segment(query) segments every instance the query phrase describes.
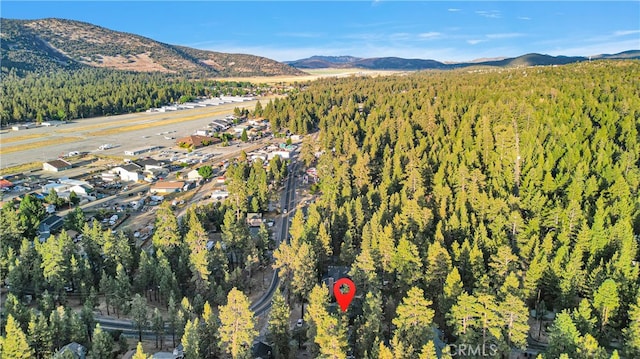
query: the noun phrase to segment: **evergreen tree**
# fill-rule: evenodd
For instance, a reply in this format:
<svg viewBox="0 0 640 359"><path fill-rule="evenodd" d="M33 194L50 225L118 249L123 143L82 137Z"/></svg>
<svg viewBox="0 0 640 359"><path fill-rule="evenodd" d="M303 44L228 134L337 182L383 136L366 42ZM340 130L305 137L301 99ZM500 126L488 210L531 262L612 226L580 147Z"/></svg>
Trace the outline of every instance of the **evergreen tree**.
<svg viewBox="0 0 640 359"><path fill-rule="evenodd" d="M103 331L100 324L96 324L94 331L94 336L91 349L89 352L90 356L94 358L110 358L112 354L114 342L112 336L107 332Z"/></svg>
<svg viewBox="0 0 640 359"><path fill-rule="evenodd" d="M362 314L356 321L356 331L358 340L356 342L356 350L358 354L358 357L362 357L374 347L376 340L381 337L382 331L382 320L383 316L382 305L382 301L380 293L376 293L368 292L365 297Z"/></svg>
<svg viewBox="0 0 640 359"><path fill-rule="evenodd" d="M417 350L427 343L429 339L433 337L433 323L434 311L430 307L432 302L424 298L424 293L421 288L413 287L408 292L406 296L398 307L396 312L396 316L392 321L396 328L394 336L407 349L411 347Z"/></svg>
<svg viewBox="0 0 640 359"><path fill-rule="evenodd" d="M268 325L268 335L271 342L273 342L274 357L281 358L289 358L290 352L289 343L291 339L290 326L290 309L286 302L284 297L278 288L273 296Z"/></svg>
<svg viewBox="0 0 640 359"><path fill-rule="evenodd" d="M142 344L143 343L139 341L137 345L135 353L132 357L132 359L148 359L148 357L144 352Z"/></svg>
<svg viewBox="0 0 640 359"><path fill-rule="evenodd" d="M50 331L46 317L41 313L36 314L32 313L28 329L28 338L30 345L35 351L35 357L40 358L45 358L51 356L53 343L52 338L52 332Z"/></svg>
<svg viewBox="0 0 640 359"><path fill-rule="evenodd" d="M197 317L192 321L188 320L184 328L184 334L182 338L182 344L184 349L184 353L186 358L201 358L200 347L201 345L198 331L199 327L199 321Z"/></svg>
<svg viewBox="0 0 640 359"><path fill-rule="evenodd" d="M141 342L142 340L142 333L148 326L148 314L147 312L148 308L146 298L139 295L140 294L135 294L131 303L131 312L130 312L133 323L134 328L138 331L138 341Z"/></svg>
<svg viewBox="0 0 640 359"><path fill-rule="evenodd" d="M557 357L561 354L567 354L570 356L575 356L580 340L580 334L572 320L569 312L563 311L557 315L551 328L549 335L549 343L546 352L550 357Z"/></svg>
<svg viewBox="0 0 640 359"><path fill-rule="evenodd" d="M1 359L20 359L35 358L35 353L31 347L30 347L26 336L12 315L8 314L5 330L6 335L0 339Z"/></svg>
<svg viewBox="0 0 640 359"><path fill-rule="evenodd" d="M218 318L213 311L212 307L209 304L209 302L205 302L203 309L202 320L203 333L201 336L201 344L203 347L202 351L206 358L218 358L220 355L218 345L220 343L219 336L219 327Z"/></svg>
<svg viewBox="0 0 640 359"><path fill-rule="evenodd" d="M625 354L629 357L640 357L640 291L638 291L636 295L636 301L630 306L628 315L629 319L629 324L627 328L623 330L625 338Z"/></svg>
<svg viewBox="0 0 640 359"><path fill-rule="evenodd" d="M249 308L250 304L246 296L234 287L228 294L226 305L219 307L219 313L221 325L219 329L221 344L225 351L230 354L232 358L243 358L250 350L254 339L258 333L255 329L254 315Z"/></svg>
<svg viewBox="0 0 640 359"><path fill-rule="evenodd" d="M606 279L594 294L594 307L599 311L601 327L602 328L609 323L609 319L615 314L617 309L620 305L618 292L616 283L611 279Z"/></svg>
<svg viewBox="0 0 640 359"><path fill-rule="evenodd" d="M169 202L167 201L161 204L156 212L155 229L153 237L153 243L156 248L161 249L177 246L180 242L180 234L177 219L172 210Z"/></svg>
<svg viewBox="0 0 640 359"><path fill-rule="evenodd" d="M309 306L308 310L311 326L310 332L316 335L310 335L318 346L320 356L324 358L343 359L346 357L346 351L348 346L346 334L346 328L345 324L341 319L329 314L327 310L328 290L324 284L322 287L316 285L312 290L309 297Z"/></svg>

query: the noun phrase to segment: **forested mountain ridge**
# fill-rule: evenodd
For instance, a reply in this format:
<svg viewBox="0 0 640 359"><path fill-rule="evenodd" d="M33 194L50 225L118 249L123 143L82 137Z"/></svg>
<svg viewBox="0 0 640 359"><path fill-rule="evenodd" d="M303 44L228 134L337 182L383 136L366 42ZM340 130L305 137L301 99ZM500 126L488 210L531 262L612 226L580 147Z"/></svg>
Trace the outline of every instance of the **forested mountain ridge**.
<svg viewBox="0 0 640 359"><path fill-rule="evenodd" d="M270 85L256 85L249 82L243 82L216 80L191 80L161 73L118 71L101 68L82 67L74 71L55 71L45 74L30 73L23 77L12 74L4 76L0 85L0 121L3 126L16 122L40 122L50 120L60 120L64 121L92 117L145 111L150 108L177 102L184 102L197 97L206 96L260 94L271 90Z"/></svg>
<svg viewBox="0 0 640 359"><path fill-rule="evenodd" d="M34 239L38 222L47 214L40 200L33 196L3 205L0 221L0 279L10 284L4 308L3 350L19 350L45 358L70 340L91 346L91 358L101 358L111 351L93 325L93 309L99 304L117 315L131 315L141 328L150 316L156 338L165 333L181 341L189 358L217 358L238 348L246 351L256 334L248 302L239 291L251 291L253 270L274 260L286 291L274 295L267 336L278 358L296 350L291 340L305 340L312 357L346 357L348 351L358 358L436 358L436 350L446 359L461 356L462 344L497 357L528 348L542 351L542 358L640 358L640 279L639 275L640 201L640 64L637 60L582 63L556 67L423 73L372 78L328 78L307 84L298 92L255 108L254 115L270 119L274 131L286 128L301 134L316 133L319 139L302 143L299 161L318 170L319 183L307 188L317 195L316 201L296 210L289 230L290 238L271 253L269 230L264 224L253 238L246 223L246 212L265 212L270 200L269 188L278 188L289 175L288 163L276 157L266 166L242 156L227 168L229 200L190 208L179 222L167 201L157 209L151 252L138 248L135 237L88 225L79 206L65 219L65 228L84 233L77 244L65 232L42 243ZM322 280L331 266L344 266L356 284L358 295L345 313L337 311ZM290 331L291 304L305 302L305 324ZM81 312L66 309L65 284L86 304ZM44 293L30 308L22 302L24 293ZM168 309L166 315L146 313L147 301ZM206 249L210 231L222 232L211 250ZM230 343L240 336L246 344Z"/></svg>
<svg viewBox="0 0 640 359"><path fill-rule="evenodd" d="M535 53L531 53L515 57L505 58L498 60L481 60L466 62L447 63L434 60L418 59L411 59L395 57L361 58L346 56L313 56L309 58L285 62L300 69L333 68L359 68L375 70L422 70L431 69L448 70L478 66L506 67L550 65L562 65L571 63L589 61L590 57L578 56L553 56ZM615 54L605 54L591 57L595 59L640 59L640 50L631 50Z"/></svg>
<svg viewBox="0 0 640 359"><path fill-rule="evenodd" d="M8 72L14 69L18 74L85 67L101 67L122 70L146 72L159 72L191 76L219 77L244 76L300 75L304 72L285 64L259 56L240 54L231 54L193 49L163 43L141 36L111 30L84 22L53 18L33 20L3 19L0 24L2 44L2 72Z"/></svg>

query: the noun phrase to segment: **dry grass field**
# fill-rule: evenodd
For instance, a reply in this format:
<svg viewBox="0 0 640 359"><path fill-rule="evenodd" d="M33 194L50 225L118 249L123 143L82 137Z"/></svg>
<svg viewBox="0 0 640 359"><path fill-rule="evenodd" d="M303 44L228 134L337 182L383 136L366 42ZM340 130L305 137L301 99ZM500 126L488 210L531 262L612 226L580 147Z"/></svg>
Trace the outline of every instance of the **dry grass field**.
<svg viewBox="0 0 640 359"><path fill-rule="evenodd" d="M80 137L58 137L58 138L41 141L32 142L13 146L6 147L2 147L2 153L4 154L33 149L43 148L52 145L56 144L69 143L78 141L83 139Z"/></svg>
<svg viewBox="0 0 640 359"><path fill-rule="evenodd" d="M301 82L312 81L322 78L329 77L343 77L359 75L370 76L375 77L393 75L403 73L406 71L375 70L371 70L355 68L347 69L329 69L303 69L309 75L297 76L284 76L262 77L247 77L225 78L219 78L216 80L227 81L242 81L254 83L261 83L272 84Z"/></svg>

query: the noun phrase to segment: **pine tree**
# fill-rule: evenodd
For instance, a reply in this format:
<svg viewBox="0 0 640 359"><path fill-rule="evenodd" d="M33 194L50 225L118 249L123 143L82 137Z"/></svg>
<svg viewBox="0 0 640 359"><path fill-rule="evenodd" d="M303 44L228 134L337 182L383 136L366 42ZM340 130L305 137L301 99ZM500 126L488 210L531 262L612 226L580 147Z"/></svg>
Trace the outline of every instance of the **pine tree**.
<svg viewBox="0 0 640 359"><path fill-rule="evenodd" d="M629 310L628 314L629 318L629 325L623 331L625 339L625 345L624 347L625 353L629 358L636 357L640 357L640 291L638 291L636 295L636 299L635 303L631 304Z"/></svg>
<svg viewBox="0 0 640 359"><path fill-rule="evenodd" d="M419 350L429 339L433 337L433 322L434 312L430 307L432 302L424 298L424 293L421 288L413 287L409 291L397 309L396 316L392 321L396 328L393 336L407 348L410 346Z"/></svg>
<svg viewBox="0 0 640 359"><path fill-rule="evenodd" d="M206 358L216 358L220 356L218 346L219 342L219 329L218 318L213 311L212 307L209 304L209 302L204 302L202 318L203 333L201 336L201 344L204 344L202 351Z"/></svg>
<svg viewBox="0 0 640 359"><path fill-rule="evenodd" d="M184 328L184 334L181 341L184 348L185 357L190 358L200 358L200 348L199 325L199 321L197 317L192 321L188 320Z"/></svg>
<svg viewBox="0 0 640 359"><path fill-rule="evenodd" d="M606 279L594 294L594 306L599 312L600 316L601 328L608 324L609 320L615 313L620 304L616 282L611 279Z"/></svg>
<svg viewBox="0 0 640 359"><path fill-rule="evenodd" d="M180 234L177 219L170 206L170 202L165 201L158 207L158 211L156 212L155 229L153 237L153 243L156 248L161 249L176 246L180 243Z"/></svg>
<svg viewBox="0 0 640 359"><path fill-rule="evenodd" d="M348 346L346 334L346 328L345 323L341 320L328 313L327 309L328 293L327 287L323 283L322 287L315 285L309 296L309 306L308 311L310 320L311 334L315 331L315 335L310 335L318 346L321 357L335 359L344 359L346 356L346 351Z"/></svg>
<svg viewBox="0 0 640 359"><path fill-rule="evenodd" d="M255 329L254 316L253 312L249 309L250 305L248 298L241 292L234 288L228 294L226 305L219 307L219 314L221 325L219 329L221 345L234 359L244 357L251 349L252 342L258 333Z"/></svg>
<svg viewBox="0 0 640 359"><path fill-rule="evenodd" d="M189 222L188 224L189 230L185 236L185 241L188 246L190 251L189 258L190 264L193 274L192 280L195 284L197 293L204 294L208 291L208 280L210 272L208 266L208 252L207 248L208 236L203 227L193 207L189 212Z"/></svg>
<svg viewBox="0 0 640 359"><path fill-rule="evenodd" d="M103 331L100 324L96 324L94 331L94 336L90 353L91 357L96 358L107 358L111 357L113 349L113 339L111 335L107 332Z"/></svg>
<svg viewBox="0 0 640 359"><path fill-rule="evenodd" d="M272 302L269 319L268 330L270 341L274 343L273 347L274 351L274 357L279 358L288 358L290 354L289 340L291 340L290 325L290 309L286 302L284 297L278 288L272 298Z"/></svg>
<svg viewBox="0 0 640 359"><path fill-rule="evenodd" d="M140 343L142 340L142 332L148 327L148 323L147 302L145 297L140 296L140 294L135 294L131 303L131 312L130 312L134 327L138 332L139 339L138 340Z"/></svg>
<svg viewBox="0 0 640 359"><path fill-rule="evenodd" d="M433 341L429 341L428 343L423 346L420 352L420 354L419 359L437 359L436 349L434 344Z"/></svg>
<svg viewBox="0 0 640 359"><path fill-rule="evenodd" d="M572 320L568 311L563 311L557 315L551 328L549 335L549 344L546 353L552 357L557 357L563 353L567 354L572 357L575 356L580 340L580 334Z"/></svg>
<svg viewBox="0 0 640 359"><path fill-rule="evenodd" d="M36 357L41 358L49 357L52 352L52 332L50 331L46 317L41 313L36 314L32 313L28 329L28 339L35 351Z"/></svg>
<svg viewBox="0 0 640 359"><path fill-rule="evenodd" d="M148 359L148 357L144 352L142 344L143 343L139 341L137 345L135 354L132 357L132 359Z"/></svg>
<svg viewBox="0 0 640 359"><path fill-rule="evenodd" d="M0 338L1 350L1 359L20 359L35 358L35 353L31 347L30 347L26 336L12 315L10 313L7 318L6 327L5 326L6 337Z"/></svg>
<svg viewBox="0 0 640 359"><path fill-rule="evenodd" d="M444 286L443 291L443 304L441 308L444 313L448 313L452 305L455 304L459 296L459 295L463 293L463 284L457 267L453 267L452 271L447 275Z"/></svg>
<svg viewBox="0 0 640 359"><path fill-rule="evenodd" d="M502 319L503 335L509 348L516 348L524 350L527 345L527 338L529 330L528 320L529 316L528 309L523 301L517 297L511 294L507 294L505 300L500 303L498 310Z"/></svg>
<svg viewBox="0 0 640 359"><path fill-rule="evenodd" d="M382 329L382 320L383 316L382 305L382 301L380 293L376 293L368 292L365 297L362 315L356 319L356 331L358 340L356 342L356 349L359 357L364 357L364 354L372 349L376 341L381 335Z"/></svg>

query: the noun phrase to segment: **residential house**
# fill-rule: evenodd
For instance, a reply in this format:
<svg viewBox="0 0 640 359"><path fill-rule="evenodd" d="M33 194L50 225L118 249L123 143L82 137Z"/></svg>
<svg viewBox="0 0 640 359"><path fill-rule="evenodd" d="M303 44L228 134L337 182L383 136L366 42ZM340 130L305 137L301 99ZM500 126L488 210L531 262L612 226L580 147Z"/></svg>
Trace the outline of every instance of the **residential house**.
<svg viewBox="0 0 640 359"><path fill-rule="evenodd" d="M178 146L187 147L198 148L221 142L219 141L221 140L217 138L198 135L191 135L179 139L175 142Z"/></svg>
<svg viewBox="0 0 640 359"><path fill-rule="evenodd" d="M156 178L161 178L159 179L165 178L169 171L165 166L165 162L160 161L150 158L139 160L134 163L143 168L143 172L147 174L147 177Z"/></svg>
<svg viewBox="0 0 640 359"><path fill-rule="evenodd" d="M75 192L78 195L87 196L93 193L94 191L93 187L89 183L85 181L64 178L60 179L58 183L49 183L43 186L42 187L42 191L45 195L49 193L53 190L61 197L67 197L71 192Z"/></svg>
<svg viewBox="0 0 640 359"><path fill-rule="evenodd" d="M86 196L92 194L94 191L93 186L86 181L64 178L59 180L60 184L67 186L66 192L75 192L76 194Z"/></svg>
<svg viewBox="0 0 640 359"><path fill-rule="evenodd" d="M1 180L0 178L0 188L3 189L8 189L12 187L13 185L14 184L10 181L6 179L2 178Z"/></svg>
<svg viewBox="0 0 640 359"><path fill-rule="evenodd" d="M87 348L80 344L76 342L72 342L64 346L56 353L55 357L63 357L64 352L70 352L73 358L78 359L85 359L87 352ZM64 356L65 358L68 356Z"/></svg>
<svg viewBox="0 0 640 359"><path fill-rule="evenodd" d="M72 164L68 162L61 159L56 159L58 160L55 160L43 163L43 170L45 171L54 172L58 172L73 168L72 167Z"/></svg>
<svg viewBox="0 0 640 359"><path fill-rule="evenodd" d="M187 173L187 180L192 181L198 181L203 179L203 177L199 174L198 169L193 169Z"/></svg>
<svg viewBox="0 0 640 359"><path fill-rule="evenodd" d="M48 217L41 221L38 227L39 238L40 242L44 242L50 237L52 233L56 232L62 228L64 221L62 217L56 215L52 215Z"/></svg>

